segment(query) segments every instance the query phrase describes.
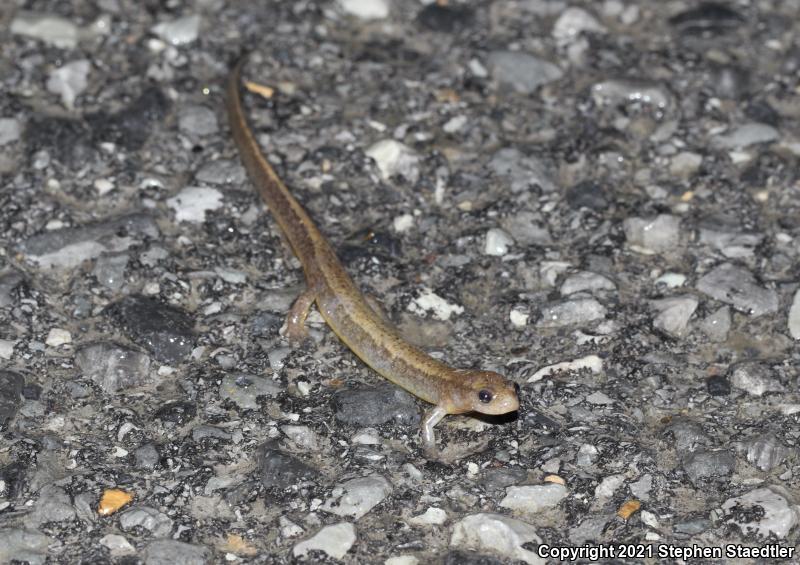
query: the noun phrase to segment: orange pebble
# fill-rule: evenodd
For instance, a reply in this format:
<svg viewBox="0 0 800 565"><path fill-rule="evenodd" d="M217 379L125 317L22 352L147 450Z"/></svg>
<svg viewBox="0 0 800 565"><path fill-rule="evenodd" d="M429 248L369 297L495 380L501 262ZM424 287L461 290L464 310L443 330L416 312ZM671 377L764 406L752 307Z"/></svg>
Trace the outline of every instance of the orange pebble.
<svg viewBox="0 0 800 565"><path fill-rule="evenodd" d="M100 515L104 516L112 514L133 500L134 495L120 489L107 489L104 492L99 503L97 511Z"/></svg>

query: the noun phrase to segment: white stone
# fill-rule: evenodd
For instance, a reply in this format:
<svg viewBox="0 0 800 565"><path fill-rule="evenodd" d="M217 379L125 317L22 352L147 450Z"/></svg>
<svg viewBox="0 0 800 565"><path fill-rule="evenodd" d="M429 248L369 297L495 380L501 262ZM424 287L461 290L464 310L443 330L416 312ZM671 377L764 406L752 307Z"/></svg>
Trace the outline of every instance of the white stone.
<svg viewBox="0 0 800 565"><path fill-rule="evenodd" d="M0 358L7 360L11 359L16 341L14 340L0 339Z"/></svg>
<svg viewBox="0 0 800 565"><path fill-rule="evenodd" d="M135 549L125 537L117 534L108 534L99 540L99 543L110 550L111 556L116 557L128 555L136 553Z"/></svg>
<svg viewBox="0 0 800 565"><path fill-rule="evenodd" d="M540 544L541 540L532 525L503 515L491 513L478 513L466 517L454 525L450 543L451 547L456 547L463 549L492 552L509 559L519 559L530 565L545 565L546 561L535 552L524 548L523 545L529 543Z"/></svg>
<svg viewBox="0 0 800 565"><path fill-rule="evenodd" d="M788 327L790 335L796 340L800 340L800 289L795 294L788 315Z"/></svg>
<svg viewBox="0 0 800 565"><path fill-rule="evenodd" d="M669 288L676 288L684 285L686 280L686 276L682 274L678 273L669 272L663 274L655 280L655 285L663 285Z"/></svg>
<svg viewBox="0 0 800 565"><path fill-rule="evenodd" d="M189 15L170 21L160 22L152 27L151 31L165 41L176 46L190 43L197 39L201 23L201 19L198 14Z"/></svg>
<svg viewBox="0 0 800 565"><path fill-rule="evenodd" d="M60 67L53 70L50 74L46 85L49 92L60 95L62 102L66 108L73 109L75 99L85 90L88 85L88 76L91 66L90 61L86 59L82 59L67 63Z"/></svg>
<svg viewBox="0 0 800 565"><path fill-rule="evenodd" d="M508 249L514 242L513 238L508 233L501 229L497 228L492 228L487 231L485 240L484 253L488 255L497 256L502 256L508 254Z"/></svg>
<svg viewBox="0 0 800 565"><path fill-rule="evenodd" d="M19 121L13 118L0 118L0 146L15 142L21 137L21 127Z"/></svg>
<svg viewBox="0 0 800 565"><path fill-rule="evenodd" d="M167 200L167 205L175 211L176 222L184 221L196 223L201 223L205 220L206 212L218 209L222 206L222 202L223 196L221 192L215 189L206 187L186 187L180 191L177 195Z"/></svg>
<svg viewBox="0 0 800 565"><path fill-rule="evenodd" d="M450 303L429 289L424 289L421 295L408 304L408 310L417 315L424 316L426 312L431 311L434 317L443 321L447 321L453 314L457 315L463 313L464 309L462 306Z"/></svg>
<svg viewBox="0 0 800 565"><path fill-rule="evenodd" d="M606 28L601 24L590 14L581 8L575 7L570 7L563 11L554 24L552 34L555 39L560 42L568 42L583 32L606 33Z"/></svg>
<svg viewBox="0 0 800 565"><path fill-rule="evenodd" d="M689 320L699 305L699 301L694 296L686 296L682 297L674 297L657 300L651 302L651 306L660 312L654 319L653 326L675 337L684 337L688 332L688 328Z"/></svg>
<svg viewBox="0 0 800 565"><path fill-rule="evenodd" d="M319 448L319 441L317 435L312 429L307 426L301 425L283 425L280 429L295 445L304 450L317 451Z"/></svg>
<svg viewBox="0 0 800 565"><path fill-rule="evenodd" d="M558 363L544 367L532 375L527 382L536 382L547 376L560 371L575 371L583 369L589 369L592 373L599 374L603 369L603 361L598 355L589 355L571 361L567 361Z"/></svg>
<svg viewBox="0 0 800 565"><path fill-rule="evenodd" d="M509 314L510 320L513 326L519 328L525 327L527 325L529 318L529 314L523 311L516 309L512 309Z"/></svg>
<svg viewBox="0 0 800 565"><path fill-rule="evenodd" d="M293 522L284 516L279 516L279 525L281 529L281 536L284 538L290 538L299 536L303 534L304 532L303 528Z"/></svg>
<svg viewBox="0 0 800 565"><path fill-rule="evenodd" d="M444 524L447 520L447 514L443 509L432 507L430 507L422 514L409 518L408 523L415 526L438 525Z"/></svg>
<svg viewBox="0 0 800 565"><path fill-rule="evenodd" d="M406 213L394 218L393 222L393 226L394 230L398 233L403 233L409 231L413 227L414 223L414 217L410 214Z"/></svg>
<svg viewBox="0 0 800 565"><path fill-rule="evenodd" d="M402 143L392 139L386 139L377 142L366 150L366 155L374 160L384 180L388 180L393 176L399 174L405 177L411 182L415 182L419 175L419 171L418 167L419 157L414 151Z"/></svg>
<svg viewBox="0 0 800 565"><path fill-rule="evenodd" d="M53 347L57 347L62 345L71 343L72 341L71 333L65 329L59 328L52 328L49 332L45 342L47 346Z"/></svg>
<svg viewBox="0 0 800 565"><path fill-rule="evenodd" d="M404 555L402 556L395 556L387 558L384 562L384 565L419 565L419 560L415 556L409 555Z"/></svg>
<svg viewBox="0 0 800 565"><path fill-rule="evenodd" d="M617 490L624 482L625 476L621 474L617 474L613 475L610 475L604 478L596 488L594 494L597 499L604 500L612 497Z"/></svg>
<svg viewBox="0 0 800 565"><path fill-rule="evenodd" d="M20 11L15 16L10 25L11 34L25 35L42 41L60 48L71 49L76 48L79 37L79 28L69 20L50 14Z"/></svg>
<svg viewBox="0 0 800 565"><path fill-rule="evenodd" d="M780 540L786 538L792 528L800 522L800 511L796 505L790 505L786 498L768 488L759 488L743 495L726 500L721 509L728 515L727 523L737 525L744 535L750 535L754 534L765 538L772 534Z"/></svg>
<svg viewBox="0 0 800 565"><path fill-rule="evenodd" d="M345 13L365 20L376 19L386 19L389 15L390 4L388 0L338 0L338 4Z"/></svg>
<svg viewBox="0 0 800 565"><path fill-rule="evenodd" d="M554 507L567 496L568 492L565 486L557 483L550 483L542 485L518 486L512 486L507 488L505 497L498 503L502 507L530 514L534 514Z"/></svg>
<svg viewBox="0 0 800 565"><path fill-rule="evenodd" d="M305 556L310 550L319 550L336 559L342 559L356 541L356 530L352 523L342 522L337 524L324 527L316 534L310 538L295 545L293 549L293 556L298 557Z"/></svg>

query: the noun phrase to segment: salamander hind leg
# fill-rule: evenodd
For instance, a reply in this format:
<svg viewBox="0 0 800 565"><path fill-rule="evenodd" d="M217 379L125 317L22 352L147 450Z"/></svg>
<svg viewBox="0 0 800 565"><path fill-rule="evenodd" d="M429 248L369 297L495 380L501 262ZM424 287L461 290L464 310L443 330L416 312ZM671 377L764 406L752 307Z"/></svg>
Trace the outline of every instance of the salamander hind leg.
<svg viewBox="0 0 800 565"><path fill-rule="evenodd" d="M295 345L299 345L309 337L306 321L311 307L316 299L316 293L312 290L305 290L295 301L290 309L285 322L280 333L289 340L289 342Z"/></svg>

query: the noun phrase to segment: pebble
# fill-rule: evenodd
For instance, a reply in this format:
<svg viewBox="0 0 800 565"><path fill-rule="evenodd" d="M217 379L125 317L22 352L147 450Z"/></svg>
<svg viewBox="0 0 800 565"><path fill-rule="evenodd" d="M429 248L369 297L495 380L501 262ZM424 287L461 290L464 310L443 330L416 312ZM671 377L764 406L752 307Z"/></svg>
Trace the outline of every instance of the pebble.
<svg viewBox="0 0 800 565"><path fill-rule="evenodd" d="M413 313L422 317L428 312L431 312L434 318L443 321L448 321L453 314L458 315L464 313L464 308L459 305L451 303L434 293L431 289L424 288L416 298L409 303L408 310Z"/></svg>
<svg viewBox="0 0 800 565"><path fill-rule="evenodd" d="M237 161L229 159L215 159L202 165L195 175L195 179L201 183L221 185L238 185L246 182L246 173L244 167Z"/></svg>
<svg viewBox="0 0 800 565"><path fill-rule="evenodd" d="M658 277L655 281L656 286L662 285L668 288L677 288L683 286L686 280L686 276L680 273L667 272Z"/></svg>
<svg viewBox="0 0 800 565"><path fill-rule="evenodd" d="M542 314L537 324L538 327L545 328L554 328L577 325L584 325L596 320L602 319L606 316L607 312L606 308L596 300L592 298L577 298L546 305L542 308Z"/></svg>
<svg viewBox="0 0 800 565"><path fill-rule="evenodd" d="M170 535L173 525L173 521L166 515L154 508L146 506L135 506L119 514L119 520L120 526L123 530L128 531L140 526L156 537L166 537Z"/></svg>
<svg viewBox="0 0 800 565"><path fill-rule="evenodd" d="M389 422L397 422L404 425L415 425L419 423L419 412L416 404L412 396L403 390L389 383L385 383L372 387L364 387L337 392L333 398L333 402L336 419L347 424L355 424L361 426L376 426Z"/></svg>
<svg viewBox="0 0 800 565"><path fill-rule="evenodd" d="M393 489L391 484L381 475L374 474L369 476L350 480L336 486L333 490L332 495L320 508L325 511L343 517L350 517L357 520L390 495Z"/></svg>
<svg viewBox="0 0 800 565"><path fill-rule="evenodd" d="M209 425L198 425L192 429L192 441L199 442L206 438L211 438L227 442L231 441L232 437L232 434L218 427Z"/></svg>
<svg viewBox="0 0 800 565"><path fill-rule="evenodd" d="M60 328L52 328L48 334L45 343L51 347L58 347L62 345L69 344L72 342L72 337L70 331Z"/></svg>
<svg viewBox="0 0 800 565"><path fill-rule="evenodd" d="M665 431L673 436L674 447L678 453L685 453L694 451L700 445L705 445L710 443L709 437L703 430L701 426L692 421L684 419L675 419Z"/></svg>
<svg viewBox="0 0 800 565"><path fill-rule="evenodd" d="M387 181L396 175L400 175L412 184L418 180L420 174L419 163L420 159L417 153L404 144L392 139L385 139L375 143L366 150L366 155L374 160L383 180Z"/></svg>
<svg viewBox="0 0 800 565"><path fill-rule="evenodd" d="M557 186L550 168L541 159L523 154L515 147L500 148L492 157L487 166L497 175L508 179L512 193L518 193L530 190L531 188L538 187L545 192L552 192L556 190Z"/></svg>
<svg viewBox="0 0 800 565"><path fill-rule="evenodd" d="M155 445L150 443L138 447L134 452L134 463L136 468L147 471L155 469L158 465L160 456Z"/></svg>
<svg viewBox="0 0 800 565"><path fill-rule="evenodd" d="M743 258L753 256L757 247L762 244L764 238L763 234L751 233L742 233L732 221L720 221L716 219L708 219L701 223L698 233L698 241L702 244L707 245L719 251L728 258Z"/></svg>
<svg viewBox="0 0 800 565"><path fill-rule="evenodd" d="M769 472L786 460L793 450L784 445L771 433L756 436L741 443L741 447L745 449L748 462L765 472Z"/></svg>
<svg viewBox="0 0 800 565"><path fill-rule="evenodd" d="M554 23L552 31L552 36L560 43L567 43L573 40L577 36L585 32L596 33L605 33L607 30L596 18L586 11L577 7L567 7L559 16Z"/></svg>
<svg viewBox="0 0 800 565"><path fill-rule="evenodd" d="M699 301L694 296L684 296L667 298L651 301L650 304L653 308L660 312L653 320L654 327L676 338L685 337L689 332L689 321L699 305Z"/></svg>
<svg viewBox="0 0 800 565"><path fill-rule="evenodd" d="M189 356L194 346L193 319L182 309L161 303L151 298L139 295L130 295L107 307L103 312L115 322L133 342L147 350L156 360L169 365L178 363Z"/></svg>
<svg viewBox="0 0 800 565"><path fill-rule="evenodd" d="M614 291L616 287L615 283L603 275L587 271L582 271L569 275L564 281L560 289L561 296L565 296L580 292L588 292L592 293L605 290Z"/></svg>
<svg viewBox="0 0 800 565"><path fill-rule="evenodd" d="M221 192L213 188L205 187L186 187L173 197L168 199L166 203L175 213L175 221L180 222L201 223L205 221L207 212L217 210L223 206L223 196Z"/></svg>
<svg viewBox="0 0 800 565"><path fill-rule="evenodd" d="M408 555L403 555L401 556L395 556L387 558L382 565L419 565L419 561L416 556Z"/></svg>
<svg viewBox="0 0 800 565"><path fill-rule="evenodd" d="M698 280L696 284L697 290L717 300L731 305L737 310L749 314L754 317L776 312L779 304L777 293L773 290L763 288L757 284L751 272L744 268L728 263L724 263L717 266Z"/></svg>
<svg viewBox="0 0 800 565"><path fill-rule="evenodd" d="M449 546L467 549L492 552L508 559L518 559L530 565L546 565L546 560L538 556L536 552L525 548L531 544L538 544L543 543L533 526L525 522L498 514L488 513L477 513L465 517L454 525Z"/></svg>
<svg viewBox="0 0 800 565"><path fill-rule="evenodd" d="M191 14L174 20L161 22L151 27L151 32L170 44L176 46L184 45L192 42L196 40L199 34L201 22L201 17L196 14Z"/></svg>
<svg viewBox="0 0 800 565"><path fill-rule="evenodd" d="M32 511L25 518L25 523L27 527L34 528L38 527L45 523L70 521L76 517L76 511L72 504L70 496L65 490L57 486L51 484L43 487L38 494L38 499L34 506Z"/></svg>
<svg viewBox="0 0 800 565"><path fill-rule="evenodd" d="M795 293L788 315L788 329L792 338L796 340L800 340L800 290L795 292Z"/></svg>
<svg viewBox="0 0 800 565"><path fill-rule="evenodd" d="M709 479L713 480L726 481L733 472L735 465L735 457L728 450L714 450L698 449L684 458L682 466L692 483L697 485L703 480Z"/></svg>
<svg viewBox="0 0 800 565"><path fill-rule="evenodd" d="M22 35L34 38L56 47L68 50L73 49L77 46L80 32L79 28L69 20L52 14L23 11L18 11L11 23L9 29L12 34Z"/></svg>
<svg viewBox="0 0 800 565"><path fill-rule="evenodd" d="M447 515L446 511L440 508L433 507L429 507L424 513L410 518L407 521L410 525L415 526L442 525L447 521Z"/></svg>
<svg viewBox="0 0 800 565"><path fill-rule="evenodd" d="M389 0L337 0L339 7L347 14L364 20L383 19L388 18L390 11L390 4Z"/></svg>
<svg viewBox="0 0 800 565"><path fill-rule="evenodd" d="M47 550L49 545L55 541L49 537L35 530L12 528L0 529L0 563L24 562L30 565L43 565L47 558Z"/></svg>
<svg viewBox="0 0 800 565"><path fill-rule="evenodd" d="M526 211L521 211L502 220L502 227L518 244L526 246L535 245L545 246L552 243L552 238L547 228L543 226L543 219L538 215L532 212Z"/></svg>
<svg viewBox="0 0 800 565"><path fill-rule="evenodd" d="M211 550L207 547L175 540L156 540L150 542L143 551L144 565L204 565L212 563L212 555Z"/></svg>
<svg viewBox="0 0 800 565"><path fill-rule="evenodd" d="M560 484L550 483L551 484L526 486L511 486L507 488L506 495L499 503L500 506L506 508L528 514L535 514L554 507L558 505L568 494L566 487Z"/></svg>
<svg viewBox="0 0 800 565"><path fill-rule="evenodd" d="M484 254L492 256L503 256L507 254L511 245L513 245L514 241L512 237L502 229L492 228L487 231L485 239Z"/></svg>
<svg viewBox="0 0 800 565"><path fill-rule="evenodd" d="M680 247L681 234L680 219L675 216L662 214L652 218L642 218L636 217L628 218L624 221L623 226L628 246L635 251L646 255L674 252Z"/></svg>
<svg viewBox="0 0 800 565"><path fill-rule="evenodd" d="M738 363L731 368L730 375L730 381L733 387L744 391L753 396L759 397L768 392L781 392L785 389L769 368L760 362L747 361Z"/></svg>
<svg viewBox="0 0 800 565"><path fill-rule="evenodd" d="M91 66L90 60L82 59L67 63L51 71L46 85L49 92L59 95L65 107L70 110L74 109L74 103L77 97L84 92L88 85L88 77Z"/></svg>
<svg viewBox="0 0 800 565"><path fill-rule="evenodd" d="M591 210L601 211L607 208L609 204L607 194L608 191L605 185L592 181L582 181L568 187L565 193L565 200L572 209L577 210L584 208Z"/></svg>
<svg viewBox="0 0 800 565"><path fill-rule="evenodd" d="M566 361L546 366L536 371L528 380L528 382L536 382L555 373L563 371L578 371L586 368L595 374L601 373L603 369L603 363L601 358L596 355L589 355L570 361Z"/></svg>
<svg viewBox="0 0 800 565"><path fill-rule="evenodd" d="M218 133L219 126L215 112L205 106L195 105L187 105L180 109L178 117L178 128L183 134L193 138L208 136L212 136ZM220 194L217 190L213 192Z"/></svg>
<svg viewBox="0 0 800 565"><path fill-rule="evenodd" d="M312 429L307 426L301 425L283 425L280 429L297 447L305 451L319 451L319 440L317 435Z"/></svg>
<svg viewBox="0 0 800 565"><path fill-rule="evenodd" d="M296 486L303 482L316 480L318 473L315 469L291 455L277 449L274 442L268 441L259 448L258 459L258 477L263 486L269 488L276 488L281 490Z"/></svg>
<svg viewBox="0 0 800 565"><path fill-rule="evenodd" d="M717 147L724 149L742 149L753 145L773 142L780 138L780 133L773 127L767 124L759 123L747 123L739 126L726 134L717 136L712 139L712 143Z"/></svg>
<svg viewBox="0 0 800 565"><path fill-rule="evenodd" d="M594 494L596 499L603 500L611 498L614 494L625 482L625 475L620 474L606 476L595 489Z"/></svg>
<svg viewBox="0 0 800 565"><path fill-rule="evenodd" d="M299 536L303 534L304 532L303 528L293 522L284 516L279 516L279 523L281 530L281 536L286 539Z"/></svg>
<svg viewBox="0 0 800 565"><path fill-rule="evenodd" d="M150 373L150 359L146 354L111 343L103 342L82 347L76 354L75 359L76 367L81 370L84 375L90 378L106 392L110 394L116 393L121 390L139 386L151 382Z"/></svg>
<svg viewBox="0 0 800 565"><path fill-rule="evenodd" d="M14 348L17 342L17 340L0 339L0 359L9 360L11 359L14 353Z"/></svg>
<svg viewBox="0 0 800 565"><path fill-rule="evenodd" d="M322 551L335 559L343 559L356 540L356 530L354 524L343 522L337 524L326 526L310 538L295 545L293 549L293 555L296 557L302 557L307 555L309 551L316 550Z"/></svg>
<svg viewBox="0 0 800 565"><path fill-rule="evenodd" d="M536 57L527 53L512 51L495 51L488 54L487 65L494 79L500 84L509 86L515 91L521 94L531 94L543 85L560 79L563 75L563 71L557 66L552 63Z"/></svg>
<svg viewBox="0 0 800 565"><path fill-rule="evenodd" d="M18 120L13 118L0 118L0 146L2 146L16 142L20 139L22 129Z"/></svg>
<svg viewBox="0 0 800 565"><path fill-rule="evenodd" d="M129 262L129 255L125 253L116 253L114 254L102 254L96 261L92 273L100 284L113 291L117 291L121 289L125 281L125 271Z"/></svg>
<svg viewBox="0 0 800 565"><path fill-rule="evenodd" d="M99 539L99 543L105 547L108 548L112 557L119 557L129 555L136 553L135 549L125 537L117 534L108 534Z"/></svg>
<svg viewBox="0 0 800 565"><path fill-rule="evenodd" d="M722 342L726 341L732 324L730 309L728 306L723 306L705 318L700 324L700 328L711 341L718 342Z"/></svg>
<svg viewBox="0 0 800 565"><path fill-rule="evenodd" d="M604 106L617 107L638 104L653 108L659 115L673 106L672 96L669 92L661 83L645 79L632 79L615 79L607 80L594 84L591 89L591 94L594 101L598 106Z"/></svg>
<svg viewBox="0 0 800 565"><path fill-rule="evenodd" d="M22 376L17 373L7 370L0 369L0 426L4 426L15 417L22 403L22 393L25 382Z"/></svg>
<svg viewBox="0 0 800 565"><path fill-rule="evenodd" d="M753 490L741 496L731 498L725 501L721 507L727 523L737 526L743 535L767 538L773 535L779 540L786 539L790 532L800 521L800 509L795 505L791 505L784 496L768 488L764 487Z"/></svg>
<svg viewBox="0 0 800 565"><path fill-rule="evenodd" d="M219 395L222 400L229 400L236 404L239 408L246 410L255 410L259 408L257 397L272 397L276 396L283 391L283 388L278 384L270 379L242 373L236 373L234 374L227 374L222 380L219 389Z"/></svg>
<svg viewBox="0 0 800 565"><path fill-rule="evenodd" d="M576 465L580 467L591 467L597 459L599 452L596 446L587 443L583 443L580 447L577 453L576 461Z"/></svg>
<svg viewBox="0 0 800 565"><path fill-rule="evenodd" d="M681 179L688 179L694 175L699 170L703 160L703 156L693 152L683 151L673 156L670 160L670 174Z"/></svg>
<svg viewBox="0 0 800 565"><path fill-rule="evenodd" d="M151 216L139 213L136 213L78 227L57 229L30 237L19 245L19 249L29 261L36 263L41 269L60 268L74 268L84 261L99 257L102 253L123 251L136 244L141 243L145 237L155 238L159 236L159 231Z"/></svg>

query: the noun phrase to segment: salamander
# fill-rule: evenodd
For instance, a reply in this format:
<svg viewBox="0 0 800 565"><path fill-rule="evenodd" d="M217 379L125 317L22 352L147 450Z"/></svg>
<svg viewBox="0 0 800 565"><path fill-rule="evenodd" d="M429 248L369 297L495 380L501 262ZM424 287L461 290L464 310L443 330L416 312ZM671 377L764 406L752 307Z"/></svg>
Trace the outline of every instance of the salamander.
<svg viewBox="0 0 800 565"><path fill-rule="evenodd" d="M364 296L341 264L333 248L300 204L292 195L265 158L246 120L239 87L243 58L233 68L227 81L226 104L231 132L242 161L251 181L266 204L303 268L308 288L295 301L288 314L284 334L291 341L302 341L308 334L304 323L313 304L337 336L366 364L385 378L432 405L422 419L421 439L426 456L435 457L437 453L434 428L446 415L473 412L491 415L499 415L519 410L518 385L496 372L481 370L452 368L404 340L400 334Z"/></svg>

